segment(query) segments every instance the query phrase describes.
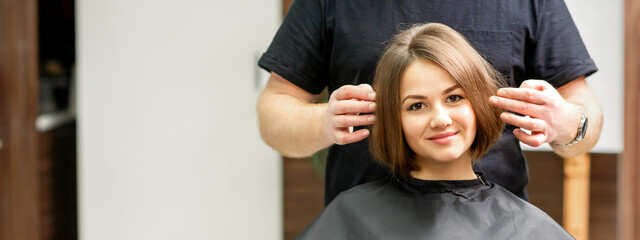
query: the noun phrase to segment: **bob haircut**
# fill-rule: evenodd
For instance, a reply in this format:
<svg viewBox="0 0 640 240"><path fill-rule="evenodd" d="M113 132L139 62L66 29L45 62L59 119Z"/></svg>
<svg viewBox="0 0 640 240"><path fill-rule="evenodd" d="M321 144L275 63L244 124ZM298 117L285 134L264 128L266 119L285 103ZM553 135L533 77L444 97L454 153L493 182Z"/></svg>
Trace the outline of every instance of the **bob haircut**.
<svg viewBox="0 0 640 240"><path fill-rule="evenodd" d="M476 136L470 148L472 161L478 160L500 136L503 129L503 123L499 117L502 110L493 107L487 103L490 96L495 95L497 90L504 85L502 77L470 44L462 35L446 25L435 23L428 23L413 26L395 36L386 48L377 65L374 80L374 89L376 93L376 121L372 127L370 142L371 153L377 161L389 168L394 175L405 179L409 178L411 171L418 170L417 164L413 161L415 154L408 145L402 131L399 89L400 82L407 67L417 59L424 59L429 60L443 67L453 78L459 86L466 94L476 114L477 130Z"/></svg>

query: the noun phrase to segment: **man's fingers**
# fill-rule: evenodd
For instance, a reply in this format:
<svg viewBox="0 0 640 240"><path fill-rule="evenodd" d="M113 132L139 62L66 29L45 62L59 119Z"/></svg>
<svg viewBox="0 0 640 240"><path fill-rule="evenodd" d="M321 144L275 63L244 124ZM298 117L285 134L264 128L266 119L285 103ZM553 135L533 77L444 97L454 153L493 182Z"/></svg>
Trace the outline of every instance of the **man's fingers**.
<svg viewBox="0 0 640 240"><path fill-rule="evenodd" d="M548 103L549 98L546 93L538 90L527 88L502 88L497 91L497 96L510 99L519 100L531 103L540 105Z"/></svg>
<svg viewBox="0 0 640 240"><path fill-rule="evenodd" d="M362 129L357 131L350 133L346 131L340 131L336 133L336 144L341 145L343 145L356 142L364 139L369 136L370 133L368 129Z"/></svg>
<svg viewBox="0 0 640 240"><path fill-rule="evenodd" d="M337 100L344 100L353 99L369 101L375 101L375 93L369 84L362 84L357 86L350 85L346 85L336 90L332 93L332 98L335 98Z"/></svg>
<svg viewBox="0 0 640 240"><path fill-rule="evenodd" d="M499 116L503 121L514 126L525 129L535 132L544 132L547 128L546 122L540 119L521 116L516 115L511 113L504 112Z"/></svg>
<svg viewBox="0 0 640 240"><path fill-rule="evenodd" d="M510 111L519 113L523 115L528 115L534 117L539 117L544 112L544 108L540 105L512 99L495 96L489 98L489 103L494 106L500 108Z"/></svg>
<svg viewBox="0 0 640 240"><path fill-rule="evenodd" d="M530 135L520 129L515 129L513 132L516 137L517 138L523 143L532 147L538 147L545 143L546 136L542 133L538 132L534 132Z"/></svg>
<svg viewBox="0 0 640 240"><path fill-rule="evenodd" d="M375 103L369 101L349 100L344 100L336 102L330 106L330 111L334 114L338 115L347 114L370 113L374 111L375 107Z"/></svg>
<svg viewBox="0 0 640 240"><path fill-rule="evenodd" d="M365 89L365 90L373 92L374 91L371 85L364 83L357 86L364 89Z"/></svg>
<svg viewBox="0 0 640 240"><path fill-rule="evenodd" d="M372 125L375 121L375 116L373 115L340 115L333 118L332 126L338 128L343 128L357 126Z"/></svg>
<svg viewBox="0 0 640 240"><path fill-rule="evenodd" d="M555 88L547 82L542 80L525 80L520 86L520 88L526 88L535 89L541 91L542 91L546 90L550 88Z"/></svg>

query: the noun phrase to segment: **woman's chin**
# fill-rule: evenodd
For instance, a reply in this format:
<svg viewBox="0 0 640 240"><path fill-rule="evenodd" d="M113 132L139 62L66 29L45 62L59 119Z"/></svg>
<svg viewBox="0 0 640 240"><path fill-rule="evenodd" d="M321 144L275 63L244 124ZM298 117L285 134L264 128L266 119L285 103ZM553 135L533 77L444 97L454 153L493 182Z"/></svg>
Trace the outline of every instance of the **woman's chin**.
<svg viewBox="0 0 640 240"><path fill-rule="evenodd" d="M443 154L445 155L434 156L433 160L436 162L443 163L450 163L455 161L459 159L462 154Z"/></svg>

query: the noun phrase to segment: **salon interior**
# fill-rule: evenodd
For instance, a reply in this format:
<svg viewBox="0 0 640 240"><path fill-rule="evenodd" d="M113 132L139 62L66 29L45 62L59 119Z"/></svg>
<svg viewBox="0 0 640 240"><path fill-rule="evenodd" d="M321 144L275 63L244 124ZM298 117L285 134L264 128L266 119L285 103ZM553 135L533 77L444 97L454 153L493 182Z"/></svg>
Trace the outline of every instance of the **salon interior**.
<svg viewBox="0 0 640 240"><path fill-rule="evenodd" d="M257 66L258 59L269 44L293 0L208 1L129 0L125 1L51 0L0 0L0 197L0 239L84 239L294 239L323 209L325 150L305 159L284 158L262 142L258 126L256 101L270 74ZM638 110L640 79L640 0L565 0L586 46L600 70L587 79L602 103L604 123L599 141L590 153L567 159L555 155L547 144L537 148L522 145L527 159L530 178L527 190L531 203L544 211L576 238L582 240L633 240L640 239L640 139L640 114Z"/></svg>

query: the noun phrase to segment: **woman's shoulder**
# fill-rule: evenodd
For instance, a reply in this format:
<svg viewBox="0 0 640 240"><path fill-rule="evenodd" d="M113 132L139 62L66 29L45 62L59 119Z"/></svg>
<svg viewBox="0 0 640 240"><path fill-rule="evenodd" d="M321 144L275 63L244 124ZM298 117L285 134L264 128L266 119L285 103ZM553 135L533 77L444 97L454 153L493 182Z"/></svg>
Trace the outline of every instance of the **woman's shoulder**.
<svg viewBox="0 0 640 240"><path fill-rule="evenodd" d="M339 194L322 212L296 239L381 239L375 234L376 229L371 226L378 226L370 222L374 220L379 219L377 209L391 206L392 202L385 200L385 196L392 190L393 186L383 181L377 181L359 185L354 187Z"/></svg>
<svg viewBox="0 0 640 240"><path fill-rule="evenodd" d="M491 191L493 196L501 196L494 198L497 201L501 201L501 205L506 206L508 210L511 214L513 219L513 225L517 228L517 232L524 236L528 236L528 239L532 239L536 236L543 236L546 238L553 237L553 239L574 239L565 229L546 213L534 205L518 197L507 190L496 184L492 184Z"/></svg>
<svg viewBox="0 0 640 240"><path fill-rule="evenodd" d="M337 202L344 203L354 203L359 204L364 199L371 201L372 197L379 199L382 197L392 195L396 195L400 193L391 181L385 180L378 180L372 182L364 183L351 188L340 193L331 203Z"/></svg>

